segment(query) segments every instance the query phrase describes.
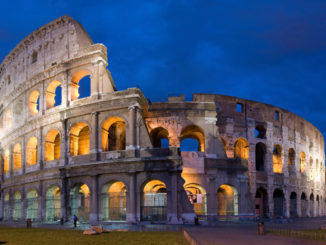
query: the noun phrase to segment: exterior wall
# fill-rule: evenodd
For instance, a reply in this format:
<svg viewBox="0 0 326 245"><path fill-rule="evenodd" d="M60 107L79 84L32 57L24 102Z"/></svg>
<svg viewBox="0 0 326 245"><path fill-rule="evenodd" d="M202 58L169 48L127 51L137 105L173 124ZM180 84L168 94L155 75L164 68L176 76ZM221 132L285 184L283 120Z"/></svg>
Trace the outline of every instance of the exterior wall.
<svg viewBox="0 0 326 245"><path fill-rule="evenodd" d="M284 205L283 216L290 217L291 193L296 192L297 214L303 217L301 196L304 191L308 201L304 212L311 216L324 215L325 192L324 140L318 129L303 119L280 108L232 97L216 95L195 94L192 101L187 102L181 97L170 97L167 102L150 104L139 89L131 88L124 91L116 91L110 72L106 69L107 63L107 50L102 44L93 44L81 25L66 15L38 29L23 40L6 58L0 67L0 218L13 219L14 205L14 193L19 192L22 198L21 220L26 219L31 205L37 203L37 220L45 220L47 213L47 192L53 185L60 189L60 218L67 221L73 213L71 192L76 185L86 184L89 189L89 219L91 223L103 222L103 186L114 181L121 181L126 187L126 222L142 222L141 212L144 199L144 186L150 180L160 180L165 184L166 202L166 223L192 223L194 219L194 209L185 190L185 185L194 184L199 186L205 196L205 216L215 218L221 205L220 191L223 186L229 186L233 192L233 216L250 217L255 216L256 191L263 187L266 192L268 216L275 216L273 196L276 188L284 194ZM103 151L102 138L104 130L107 138L109 133L105 128L108 120L123 120L125 127L125 148L113 151ZM79 136L73 134L71 129L80 124L87 125L89 129L89 154L71 156L70 151L71 145L70 138ZM51 130L56 130L60 136L60 159L46 161L46 137ZM76 75L82 74L90 74L91 89L89 97L76 100L74 92L79 85L75 83ZM62 104L52 108L46 107L49 83L59 81L62 87ZM257 171L255 165L255 145L259 142L266 144L265 171ZM198 151L180 153L180 142L187 137L195 138L201 143ZM30 166L25 161L29 156L28 140L33 136L37 139L37 163ZM275 145L280 145L283 164L282 173L273 173L273 150ZM241 159L234 156L236 140L240 138L247 142L248 154ZM154 146L154 133L156 129L162 129L163 136L168 138L169 148L161 148ZM32 91L39 91L39 111L34 115L30 115L29 100ZM22 167L16 170L13 169L13 148L18 142L21 146ZM304 173L300 173L300 152L305 152L308 170ZM266 128L266 136L259 140L255 135L255 128L258 124ZM289 148L295 149L295 163L289 167L287 162ZM9 151L9 171L4 173L5 151ZM35 189L37 196L33 203L28 195L30 189ZM242 103L243 112L236 112L236 103ZM9 207L4 199L7 193L9 194ZM279 112L279 120L274 120L275 111ZM310 158L314 160L310 170ZM317 195L320 205L317 206Z"/></svg>

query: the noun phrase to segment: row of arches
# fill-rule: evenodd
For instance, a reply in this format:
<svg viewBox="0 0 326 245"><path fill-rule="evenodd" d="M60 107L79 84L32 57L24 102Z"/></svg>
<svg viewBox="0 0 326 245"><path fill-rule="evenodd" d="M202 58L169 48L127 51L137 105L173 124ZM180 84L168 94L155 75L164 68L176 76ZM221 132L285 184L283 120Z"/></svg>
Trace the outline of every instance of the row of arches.
<svg viewBox="0 0 326 245"><path fill-rule="evenodd" d="M255 205L256 215L262 217L286 217L286 208L288 208L289 214L292 218L300 216L301 217L308 217L320 216L323 212L322 208L323 204L323 200L322 196L316 195L316 198L312 192L308 200L306 193L302 191L301 196L298 197L296 192L291 192L287 198L289 199L289 205L290 206L286 207L286 198L282 189L275 189L272 196L273 200L273 206L272 210L270 210L267 191L262 187L257 189L255 197ZM299 206L300 208L300 214L299 211Z"/></svg>
<svg viewBox="0 0 326 245"><path fill-rule="evenodd" d="M155 179L146 182L142 187L142 192L140 212L142 221L167 221L167 212L168 198L166 185L162 180ZM125 185L122 181L114 181L103 184L100 197L102 221L125 221L127 212L127 189ZM10 213L13 220L21 220L23 217L23 206L26 210L26 214L25 218L35 220L39 218L39 196L36 190L32 188L27 191L25 205L20 192L15 190L11 201L8 192L4 197L4 207L3 212L5 220L10 219ZM90 199L91 193L90 188L85 183L78 183L71 188L69 193L70 215L77 215L80 220L87 222L89 218L91 201ZM233 186L223 184L219 187L217 193L217 201L218 205L217 215L227 216L238 214L238 192ZM62 216L61 201L62 196L59 186L55 185L51 185L47 190L45 196L45 214L44 219L49 222L55 221L59 221ZM184 186L189 199L194 206L194 212L198 215L207 215L206 192L199 184L190 183Z"/></svg>
<svg viewBox="0 0 326 245"><path fill-rule="evenodd" d="M54 80L48 84L44 95L44 99L41 99L41 93L40 89L36 89L31 91L28 96L28 111L29 115L33 116L38 114L40 110L40 100L44 101L46 110L53 108L62 104L62 97L63 99L62 90L62 82L58 80ZM91 96L90 95L91 87L91 73L86 70L80 70L73 75L70 84L70 100L72 101ZM8 108L5 113L4 118L0 118L0 120L4 120L4 129L10 129L12 125L12 112L10 108ZM0 125L3 125L1 121Z"/></svg>
<svg viewBox="0 0 326 245"><path fill-rule="evenodd" d="M310 157L309 168L307 168L307 163L306 156L305 152L301 151L300 154L300 172L305 174L308 169L310 174L309 178L314 180L314 169L316 175L320 175L323 169L323 164L317 159L314 161L312 157ZM257 171L266 171L266 154L267 152L265 143L260 142L255 145L255 157L256 161L255 163L255 167ZM283 173L283 162L286 161L286 156L283 156L283 150L280 145L276 144L273 148L272 154L273 170L274 173ZM249 145L246 139L240 138L235 141L234 147L234 158L249 159ZM291 172L294 168L290 166L294 166L296 161L296 153L293 148L289 148L288 152L287 161ZM222 139L226 151L227 151L226 146L226 140Z"/></svg>

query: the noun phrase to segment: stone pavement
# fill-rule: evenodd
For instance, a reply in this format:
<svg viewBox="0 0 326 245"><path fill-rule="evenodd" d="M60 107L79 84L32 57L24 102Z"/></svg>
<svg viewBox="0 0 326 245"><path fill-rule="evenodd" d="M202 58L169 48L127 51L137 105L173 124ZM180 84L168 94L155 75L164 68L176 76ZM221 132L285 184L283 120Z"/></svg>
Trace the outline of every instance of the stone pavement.
<svg viewBox="0 0 326 245"><path fill-rule="evenodd" d="M305 245L322 244L326 244L326 243L304 240L300 240L286 237L271 235L267 235L261 236L257 235L257 224L222 224L213 227L203 226L191 227L187 227L186 230L192 237L198 241L200 245L265 245Z"/></svg>

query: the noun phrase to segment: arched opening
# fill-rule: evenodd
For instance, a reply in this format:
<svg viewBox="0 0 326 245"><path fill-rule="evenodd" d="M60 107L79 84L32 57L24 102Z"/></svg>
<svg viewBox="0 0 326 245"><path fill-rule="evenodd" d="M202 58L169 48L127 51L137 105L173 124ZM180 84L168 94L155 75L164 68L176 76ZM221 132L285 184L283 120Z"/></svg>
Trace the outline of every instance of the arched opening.
<svg viewBox="0 0 326 245"><path fill-rule="evenodd" d="M59 159L61 154L60 153L60 135L58 131L56 130L50 130L47 134L45 138L45 142L44 145L45 149L45 153L44 158L45 156L45 161L50 161Z"/></svg>
<svg viewBox="0 0 326 245"><path fill-rule="evenodd" d="M294 192L292 192L290 196L290 217L292 217L293 218L298 216L297 209L297 194Z"/></svg>
<svg viewBox="0 0 326 245"><path fill-rule="evenodd" d="M29 102L28 107L29 105L29 111L30 115L36 115L39 111L39 100L40 94L38 90L34 90L33 93L32 91L29 97Z"/></svg>
<svg viewBox="0 0 326 245"><path fill-rule="evenodd" d="M181 151L199 151L204 152L205 150L205 136L202 129L199 127L195 125L189 125L182 129L180 137L180 147Z"/></svg>
<svg viewBox="0 0 326 245"><path fill-rule="evenodd" d="M306 154L303 152L301 152L300 155L300 171L301 173L305 173L306 169Z"/></svg>
<svg viewBox="0 0 326 245"><path fill-rule="evenodd" d="M306 217L307 215L308 204L306 194L303 192L301 196L301 217Z"/></svg>
<svg viewBox="0 0 326 245"><path fill-rule="evenodd" d="M320 208L319 195L317 195L316 198L316 216L320 216Z"/></svg>
<svg viewBox="0 0 326 245"><path fill-rule="evenodd" d="M185 184L184 187L185 190L189 199L190 203L194 205L194 211L196 214L197 215L206 215L207 213L207 206L206 193L205 189L201 186L197 184L193 183L188 183L190 184Z"/></svg>
<svg viewBox="0 0 326 245"><path fill-rule="evenodd" d="M150 133L151 140L153 145L153 147L160 148L168 148L169 146L169 134L167 130L161 127L160 127L153 129Z"/></svg>
<svg viewBox="0 0 326 245"><path fill-rule="evenodd" d="M265 169L265 160L266 148L264 144L260 142L261 143L257 143L255 149L255 156L256 161L255 163L257 172L258 171L264 171Z"/></svg>
<svg viewBox="0 0 326 245"><path fill-rule="evenodd" d="M31 166L36 164L38 160L37 157L38 154L37 139L36 137L30 137L27 143L26 150L26 162L28 166Z"/></svg>
<svg viewBox="0 0 326 245"><path fill-rule="evenodd" d="M226 154L227 156L227 144L225 139L221 137L221 142L222 140L223 146Z"/></svg>
<svg viewBox="0 0 326 245"><path fill-rule="evenodd" d="M13 169L14 171L20 169L21 167L21 146L18 142L17 145L16 143L13 149Z"/></svg>
<svg viewBox="0 0 326 245"><path fill-rule="evenodd" d="M142 191L143 193L141 209L141 220L144 221L166 221L167 219L167 193L166 186L162 181L158 180L151 180L145 184Z"/></svg>
<svg viewBox="0 0 326 245"><path fill-rule="evenodd" d="M249 145L246 139L242 138L240 138L236 140L234 147L234 158L247 159L249 158Z"/></svg>
<svg viewBox="0 0 326 245"><path fill-rule="evenodd" d="M27 193L26 198L27 196L27 208L26 219L36 220L38 216L38 195L36 190L34 189L30 189Z"/></svg>
<svg viewBox="0 0 326 245"><path fill-rule="evenodd" d="M290 165L294 165L295 163L295 152L293 148L290 148L288 154L288 164Z"/></svg>
<svg viewBox="0 0 326 245"><path fill-rule="evenodd" d="M231 187L233 186L223 184L218 188L217 195L218 211L217 209L218 215L225 216L234 215L238 215L238 193L236 189L237 188Z"/></svg>
<svg viewBox="0 0 326 245"><path fill-rule="evenodd" d="M3 213L4 220L8 220L9 219L10 205L10 200L9 193L6 193L4 197L4 215Z"/></svg>
<svg viewBox="0 0 326 245"><path fill-rule="evenodd" d="M310 196L310 206L309 213L310 217L314 217L314 197L313 192Z"/></svg>
<svg viewBox="0 0 326 245"><path fill-rule="evenodd" d="M22 212L21 208L22 202L21 198L22 199L21 193L18 191L17 190L14 194L13 199L14 197L13 210L13 220L20 220L21 218L21 210Z"/></svg>
<svg viewBox="0 0 326 245"><path fill-rule="evenodd" d="M9 149L6 149L4 153L4 174L7 174L9 172L10 166L10 153Z"/></svg>
<svg viewBox="0 0 326 245"><path fill-rule="evenodd" d="M256 138L265 139L266 137L266 130L265 126L261 125L257 125L255 129L255 136Z"/></svg>
<svg viewBox="0 0 326 245"><path fill-rule="evenodd" d="M284 216L284 196L283 191L279 189L275 189L273 194L274 204L274 217L279 218Z"/></svg>
<svg viewBox="0 0 326 245"><path fill-rule="evenodd" d="M53 185L49 187L46 193L46 220L49 221L58 221L60 220L61 204L61 194L59 186Z"/></svg>
<svg viewBox="0 0 326 245"><path fill-rule="evenodd" d="M103 220L118 221L125 221L126 219L126 187L124 183L120 181L116 181L114 182L108 183L103 186L102 191L102 214Z"/></svg>
<svg viewBox="0 0 326 245"><path fill-rule="evenodd" d="M5 119L5 127L6 129L10 129L12 125L12 113L10 109L9 108L6 112Z"/></svg>
<svg viewBox="0 0 326 245"><path fill-rule="evenodd" d="M258 189L257 189L255 197L255 208L256 216L264 218L267 218L268 216L268 195L266 189L265 189L261 187Z"/></svg>
<svg viewBox="0 0 326 245"><path fill-rule="evenodd" d="M122 118L118 117L111 117L106 120L103 124L102 129L102 151L108 151L125 150L126 146L126 124L124 120Z"/></svg>
<svg viewBox="0 0 326 245"><path fill-rule="evenodd" d="M62 83L56 79L49 84L47 89L46 92L46 108L49 109L62 104Z"/></svg>
<svg viewBox="0 0 326 245"><path fill-rule="evenodd" d="M70 133L70 152L71 156L75 156L80 155L89 154L90 150L90 133L88 125L85 123L77 123L71 128Z"/></svg>
<svg viewBox="0 0 326 245"><path fill-rule="evenodd" d="M70 194L70 199L71 215L76 215L81 222L85 222L89 220L90 206L90 192L89 187L85 184L77 184L71 189Z"/></svg>
<svg viewBox="0 0 326 245"><path fill-rule="evenodd" d="M82 70L74 74L71 81L71 99L72 101L87 97L91 96L90 95L91 89L91 80L90 75L91 75L88 71L84 70Z"/></svg>
<svg viewBox="0 0 326 245"><path fill-rule="evenodd" d="M275 145L273 151L273 172L276 173L282 173L283 171L282 153L282 148L278 145Z"/></svg>

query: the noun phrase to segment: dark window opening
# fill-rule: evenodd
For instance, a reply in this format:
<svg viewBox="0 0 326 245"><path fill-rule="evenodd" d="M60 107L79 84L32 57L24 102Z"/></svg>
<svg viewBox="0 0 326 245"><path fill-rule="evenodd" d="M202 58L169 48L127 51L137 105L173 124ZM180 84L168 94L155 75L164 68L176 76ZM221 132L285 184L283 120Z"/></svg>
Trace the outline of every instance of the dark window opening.
<svg viewBox="0 0 326 245"><path fill-rule="evenodd" d="M256 145L255 153L256 159L256 170L259 171L264 171L264 165L266 149L265 145L263 143L259 143L257 144Z"/></svg>
<svg viewBox="0 0 326 245"><path fill-rule="evenodd" d="M279 112L277 111L275 111L274 118L275 120L279 120Z"/></svg>
<svg viewBox="0 0 326 245"><path fill-rule="evenodd" d="M33 63L37 62L37 58L38 54L35 50L32 54L32 63Z"/></svg>
<svg viewBox="0 0 326 245"><path fill-rule="evenodd" d="M256 138L265 139L266 137L266 128L262 125L258 125L257 127L256 125L255 132L255 136Z"/></svg>

